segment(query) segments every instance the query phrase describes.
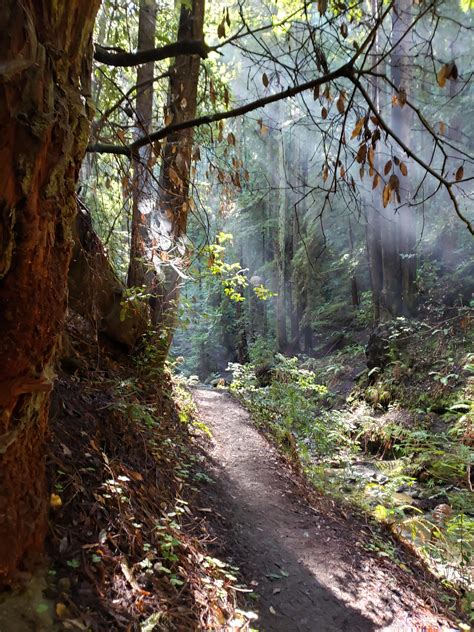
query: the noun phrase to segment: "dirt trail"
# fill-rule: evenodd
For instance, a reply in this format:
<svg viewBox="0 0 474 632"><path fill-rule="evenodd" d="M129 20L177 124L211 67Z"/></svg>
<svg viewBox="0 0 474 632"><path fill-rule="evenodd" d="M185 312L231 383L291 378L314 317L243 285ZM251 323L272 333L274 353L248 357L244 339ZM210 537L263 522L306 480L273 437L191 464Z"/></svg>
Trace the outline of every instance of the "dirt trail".
<svg viewBox="0 0 474 632"><path fill-rule="evenodd" d="M421 630L423 626L436 630L449 629L444 619L433 614L403 581L403 574L384 558L371 556L353 536L354 528L348 521L347 526L312 507L302 498L277 452L252 426L247 412L227 394L213 390L198 389L194 393L202 419L212 431L213 439L207 447L210 474L216 482L207 486L204 493L206 502L213 510L216 531L225 544L225 550L242 570L247 581L252 581L259 599L255 606L249 606L259 613L258 629L262 632L354 632L379 630L390 631Z"/></svg>

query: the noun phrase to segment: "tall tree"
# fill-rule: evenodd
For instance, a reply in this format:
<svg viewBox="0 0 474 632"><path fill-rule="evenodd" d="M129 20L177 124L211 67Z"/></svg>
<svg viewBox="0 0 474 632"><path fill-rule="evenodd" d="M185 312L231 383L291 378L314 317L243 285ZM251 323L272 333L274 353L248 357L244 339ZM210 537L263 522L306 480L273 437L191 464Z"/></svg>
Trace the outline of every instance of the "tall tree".
<svg viewBox="0 0 474 632"><path fill-rule="evenodd" d="M150 230L152 213L155 194L151 165L152 159L152 146L148 144L141 148L133 159L132 212L132 222L129 271L128 276L128 286L139 286L146 285L152 263L150 259ZM135 108L136 126L136 138L150 133L152 127L153 111L153 86L154 62L148 62L137 67L137 91ZM153 49L155 44L156 19L157 11L156 0L140 0L138 34L138 51Z"/></svg>
<svg viewBox="0 0 474 632"><path fill-rule="evenodd" d="M179 257L182 251L190 207L189 198L191 163L194 131L191 127L171 133L167 138L163 150L159 186L157 220L160 242L161 257L165 260L169 257ZM200 59L199 55L177 55L170 71L168 98L166 109L167 118L173 125L196 117ZM179 276L176 267L164 266L164 273L155 290L157 294L152 318L155 325L160 329L164 329L168 333L164 339L166 350L171 341L179 292ZM181 5L177 42L203 40L205 0L192 0Z"/></svg>
<svg viewBox="0 0 474 632"><path fill-rule="evenodd" d="M0 533L0 584L10 583L20 566L26 566L41 551L47 523L47 503L44 464L44 447L48 422L49 395L54 379L54 362L66 306L67 272L72 246L71 233L76 210L75 184L89 134L92 31L99 0L71 0L64 4L50 0L8 0L0 5L0 32L4 35L0 41L0 158L2 166L0 181L0 343Z"/></svg>
<svg viewBox="0 0 474 632"><path fill-rule="evenodd" d="M377 185L372 189L371 202L367 219L367 248L374 308L374 318L376 322L397 316L413 314L415 307L414 283L416 272L415 246L416 242L416 228L414 211L410 204L410 189L406 183L407 157L397 146L388 145L391 154L388 160L381 160L380 143L373 143L376 150L371 167L376 173L376 179L386 178L383 198ZM412 41L412 32L409 25L412 17L411 0L397 0L394 7L390 42L392 49L391 59L392 81L395 91L391 112L391 125L399 140L410 146L414 112L406 104L406 95L411 92L413 81L409 52ZM378 110L382 111L384 103L381 91L380 78L376 77L373 84L373 102ZM378 35L376 35L373 55L376 63L378 51ZM377 12L377 0L372 0L372 9ZM379 73L385 73L385 61L383 67L378 68Z"/></svg>

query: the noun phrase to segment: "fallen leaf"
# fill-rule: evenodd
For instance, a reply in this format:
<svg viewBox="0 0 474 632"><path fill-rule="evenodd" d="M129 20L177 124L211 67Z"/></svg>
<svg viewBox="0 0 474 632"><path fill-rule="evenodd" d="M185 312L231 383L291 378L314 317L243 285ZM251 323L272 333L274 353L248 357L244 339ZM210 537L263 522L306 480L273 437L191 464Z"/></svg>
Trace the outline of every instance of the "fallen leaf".
<svg viewBox="0 0 474 632"><path fill-rule="evenodd" d="M54 493L52 493L50 497L50 506L55 509L60 508L62 505L62 500L60 496Z"/></svg>
<svg viewBox="0 0 474 632"><path fill-rule="evenodd" d="M63 619L68 617L70 613L69 612L67 607L64 603L60 602L58 602L55 607L56 616L60 619Z"/></svg>

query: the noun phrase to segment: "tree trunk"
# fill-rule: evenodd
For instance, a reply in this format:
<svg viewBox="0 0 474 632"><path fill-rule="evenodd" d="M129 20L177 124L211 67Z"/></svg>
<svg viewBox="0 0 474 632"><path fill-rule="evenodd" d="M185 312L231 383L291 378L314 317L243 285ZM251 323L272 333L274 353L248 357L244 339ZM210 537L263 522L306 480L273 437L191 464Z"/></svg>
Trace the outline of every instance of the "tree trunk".
<svg viewBox="0 0 474 632"><path fill-rule="evenodd" d="M396 285L400 295L394 306L397 310L393 315L413 315L416 308L415 283L416 273L416 218L414 210L410 205L411 199L410 176L404 177L398 169L403 204L398 210L394 218L397 234L397 248L399 279ZM392 81L398 89L404 89L407 94L412 94L413 88L413 72L408 52L413 44L413 35L409 28L413 15L412 0L397 0L392 30L392 40L394 44L400 42L394 49L391 60L392 74ZM392 108L392 127L401 140L408 145L412 144L413 112L407 105L402 107L399 103ZM407 156L400 151L398 158L402 161L408 161ZM408 163L409 172L414 167L413 163Z"/></svg>
<svg viewBox="0 0 474 632"><path fill-rule="evenodd" d="M128 286L147 286L152 276L152 262L150 229L152 213L155 201L156 192L153 187L152 160L152 145L146 145L139 150L139 155L133 159L132 208L132 224L130 254L130 261L128 275ZM136 138L141 137L151 132L153 109L153 85L154 65L152 61L137 68L137 85L144 86L137 90L136 103ZM145 50L155 48L155 37L157 8L155 0L140 0L138 35L138 50Z"/></svg>
<svg viewBox="0 0 474 632"><path fill-rule="evenodd" d="M66 306L67 274L72 245L72 228L76 211L75 184L88 139L91 60L92 48L91 35L99 0L72 0L68 2L7 0L0 5L0 75L0 161L2 166L0 177L0 317L0 463L0 584L9 584L19 569L28 567L42 550L48 511L44 465L44 443L47 430L49 395L54 379L53 365Z"/></svg>
<svg viewBox="0 0 474 632"><path fill-rule="evenodd" d="M73 234L74 238L74 247L68 275L68 303L71 308L90 322L99 334L105 336L110 340L129 349L133 348L148 328L147 306L142 301L123 305L124 297L124 286L117 276L111 265L101 241L93 229L90 215L85 207L80 203Z"/></svg>
<svg viewBox="0 0 474 632"><path fill-rule="evenodd" d="M276 315L276 323L277 343L278 349L281 353L285 353L288 347L287 328L286 307L287 303L286 296L287 289L286 280L287 276L286 269L286 249L287 211L286 178L284 160L284 146L283 137L278 142L277 157L278 161L276 179L273 184L275 188L275 192L277 201L278 223L275 240L275 251L277 267L277 280Z"/></svg>
<svg viewBox="0 0 474 632"><path fill-rule="evenodd" d="M183 239L186 234L187 222L190 207L189 196L192 150L194 129L190 128L176 132L168 136L163 151L159 188L159 195L157 219L159 233L163 238L159 247L164 260L181 257L184 249ZM183 55L177 57L170 71L170 78L167 111L168 118L175 124L195 117L197 109L197 92L201 58L197 55ZM153 321L157 329L165 330L167 334L163 339L166 352L170 344L175 325L177 302L179 298L179 275L174 267L168 266L163 269L164 277L159 283L153 316ZM203 34L205 0L192 0L191 3L182 3L177 40L202 40Z"/></svg>

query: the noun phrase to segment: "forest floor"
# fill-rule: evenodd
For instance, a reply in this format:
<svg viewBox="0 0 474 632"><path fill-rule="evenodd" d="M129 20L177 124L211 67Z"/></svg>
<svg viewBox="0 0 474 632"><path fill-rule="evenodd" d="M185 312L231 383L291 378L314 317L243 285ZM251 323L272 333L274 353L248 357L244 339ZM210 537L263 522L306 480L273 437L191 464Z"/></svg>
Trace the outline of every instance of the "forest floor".
<svg viewBox="0 0 474 632"><path fill-rule="evenodd" d="M373 554L367 546L372 535L369 525L328 499L318 497L266 439L256 430L248 413L230 396L214 389L196 389L194 393L201 419L210 429L212 437L204 447L209 459L209 473L213 480L204 487L203 495L216 539L216 549L239 567L256 600L249 608L258 611L257 629L264 631L332 632L382 630L451 630L456 627L439 612L436 591L417 561L405 552L402 566L393 561Z"/></svg>

